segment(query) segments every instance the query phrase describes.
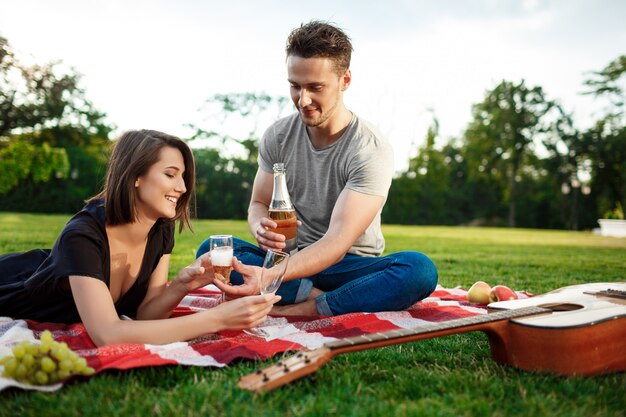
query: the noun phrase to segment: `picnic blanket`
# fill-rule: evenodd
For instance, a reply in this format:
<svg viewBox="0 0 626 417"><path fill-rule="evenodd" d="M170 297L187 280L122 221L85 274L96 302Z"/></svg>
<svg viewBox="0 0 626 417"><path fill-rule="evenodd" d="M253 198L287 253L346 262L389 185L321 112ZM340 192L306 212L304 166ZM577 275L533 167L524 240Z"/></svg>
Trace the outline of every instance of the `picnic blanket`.
<svg viewBox="0 0 626 417"><path fill-rule="evenodd" d="M108 369L124 370L133 368L176 364L193 366L222 367L236 359L264 360L284 351L316 349L325 343L343 338L392 330L414 328L429 322L438 322L487 313L486 305L474 304L467 301L467 291L461 288L445 289L439 285L431 295L406 310L397 312L355 313L329 317L269 317L262 327L269 335L265 339L249 335L241 331L224 331L217 334L211 334L189 341L163 345L133 344L112 345L98 348L92 342L83 325L79 323L70 325L37 322L0 317L0 357L10 354L13 346L23 341L38 341L40 334L46 329L51 331L56 341L64 342L79 355L86 358L88 365L95 369L95 375ZM215 306L219 302L220 294L216 287L211 285L192 293L183 299L174 312L174 316L189 314ZM55 391L62 387L63 383L45 386L37 386L19 383L14 380L0 377L0 391L9 387L47 391ZM521 299L529 295L524 292L516 292Z"/></svg>

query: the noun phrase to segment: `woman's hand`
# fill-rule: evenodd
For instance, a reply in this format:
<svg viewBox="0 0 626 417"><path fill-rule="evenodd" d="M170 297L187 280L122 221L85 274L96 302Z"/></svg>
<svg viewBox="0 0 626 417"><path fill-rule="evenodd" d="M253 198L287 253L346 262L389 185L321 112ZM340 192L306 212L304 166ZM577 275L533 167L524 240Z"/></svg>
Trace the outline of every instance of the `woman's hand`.
<svg viewBox="0 0 626 417"><path fill-rule="evenodd" d="M214 274L209 251L198 258L190 265L182 269L176 278L172 281L171 286L178 289L185 294L214 282Z"/></svg>
<svg viewBox="0 0 626 417"><path fill-rule="evenodd" d="M242 275L244 282L242 285L233 285L225 284L219 280L214 280L212 283L225 293L228 297L233 298L259 294L260 290L261 268L257 266L246 265L241 262L235 257L233 257L232 265L234 270L238 272Z"/></svg>
<svg viewBox="0 0 626 417"><path fill-rule="evenodd" d="M216 315L221 324L222 329L246 329L258 326L264 322L273 305L282 298L274 294L265 294L239 298L221 304L208 311Z"/></svg>

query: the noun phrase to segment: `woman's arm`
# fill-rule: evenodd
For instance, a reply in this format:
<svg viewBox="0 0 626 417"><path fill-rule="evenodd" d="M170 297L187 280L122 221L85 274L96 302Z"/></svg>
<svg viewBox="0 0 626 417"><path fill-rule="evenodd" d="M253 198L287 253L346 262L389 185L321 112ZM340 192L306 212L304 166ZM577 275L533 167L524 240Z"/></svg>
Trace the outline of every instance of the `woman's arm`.
<svg viewBox="0 0 626 417"><path fill-rule="evenodd" d="M234 300L205 311L180 317L157 320L121 320L117 314L109 290L104 282L94 278L81 276L70 276L69 280L73 296L82 321L93 342L98 346L125 343L138 343L161 344L188 340L209 333L213 333L225 329L243 329L257 326L264 321L272 306L281 297L272 295L263 295L247 297Z"/></svg>
<svg viewBox="0 0 626 417"><path fill-rule="evenodd" d="M148 319L160 319L169 317L172 311L189 292L212 283L214 278L212 266L210 260L210 254L206 253L199 257L190 265L182 269L170 285L167 285L167 280L169 267L170 255L164 255L151 276L147 293L144 299L140 305L137 312L137 319L145 320Z"/></svg>

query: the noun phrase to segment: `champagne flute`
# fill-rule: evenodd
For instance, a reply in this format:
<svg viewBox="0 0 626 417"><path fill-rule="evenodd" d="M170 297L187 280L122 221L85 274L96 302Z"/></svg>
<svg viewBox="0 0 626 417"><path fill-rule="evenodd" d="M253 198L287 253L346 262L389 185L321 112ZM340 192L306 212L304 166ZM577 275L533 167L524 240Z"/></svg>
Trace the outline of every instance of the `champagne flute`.
<svg viewBox="0 0 626 417"><path fill-rule="evenodd" d="M230 284L230 276L232 269L233 247L233 240L232 235L212 235L210 238L210 255L215 277L226 284ZM225 302L225 294L222 292L221 302Z"/></svg>
<svg viewBox="0 0 626 417"><path fill-rule="evenodd" d="M261 279L259 284L260 288L260 294L266 294L275 293L280 286L285 275L289 258L290 256L288 253L273 249L269 249L266 254L263 264L261 274ZM244 330L244 332L251 335L265 338L270 335L262 329L257 327L248 330Z"/></svg>

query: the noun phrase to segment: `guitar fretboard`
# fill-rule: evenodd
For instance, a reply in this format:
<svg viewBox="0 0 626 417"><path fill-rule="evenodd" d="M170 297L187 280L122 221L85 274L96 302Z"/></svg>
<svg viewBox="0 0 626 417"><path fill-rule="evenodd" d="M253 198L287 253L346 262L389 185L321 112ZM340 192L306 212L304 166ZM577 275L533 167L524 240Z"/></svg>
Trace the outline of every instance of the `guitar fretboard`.
<svg viewBox="0 0 626 417"><path fill-rule="evenodd" d="M609 297L622 299L626 299L626 291L620 290L611 289L607 289L607 290L592 292L584 292L584 294Z"/></svg>
<svg viewBox="0 0 626 417"><path fill-rule="evenodd" d="M549 309L536 306L531 306L523 308L510 310L505 310L487 314L479 315L436 323L429 323L415 328L407 329L399 329L377 333L352 337L330 342L323 345L332 350L345 347L401 338L411 336L475 325L544 313L549 312Z"/></svg>

